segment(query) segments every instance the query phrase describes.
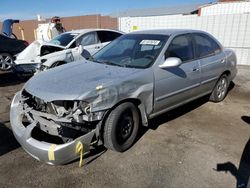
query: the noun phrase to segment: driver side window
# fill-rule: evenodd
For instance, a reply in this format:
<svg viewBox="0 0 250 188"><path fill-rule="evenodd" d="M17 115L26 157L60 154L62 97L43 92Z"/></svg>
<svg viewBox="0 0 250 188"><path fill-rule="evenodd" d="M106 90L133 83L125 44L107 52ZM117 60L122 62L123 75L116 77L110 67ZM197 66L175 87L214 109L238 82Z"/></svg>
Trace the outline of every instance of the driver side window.
<svg viewBox="0 0 250 188"><path fill-rule="evenodd" d="M99 43L99 40L96 32L92 32L88 33L84 35L78 39L78 45L86 46L95 44Z"/></svg>
<svg viewBox="0 0 250 188"><path fill-rule="evenodd" d="M165 54L165 59L169 58L170 57L175 57L180 58L183 62L191 60L194 58L193 46L192 45L191 38L187 34L185 35L181 35L174 38L170 44Z"/></svg>

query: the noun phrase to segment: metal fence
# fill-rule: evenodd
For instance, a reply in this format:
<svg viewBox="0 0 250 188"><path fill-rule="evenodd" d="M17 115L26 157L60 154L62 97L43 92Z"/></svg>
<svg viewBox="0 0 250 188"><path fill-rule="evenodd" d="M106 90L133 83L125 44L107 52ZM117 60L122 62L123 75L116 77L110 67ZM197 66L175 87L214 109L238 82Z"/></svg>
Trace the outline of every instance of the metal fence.
<svg viewBox="0 0 250 188"><path fill-rule="evenodd" d="M207 16L189 15L173 15L159 16L137 17L123 17L119 18L119 29L125 32L130 32L134 30L156 29L165 28L195 29L203 30L208 32L215 36L224 46L224 47L233 49L237 53L238 63L241 64L250 65L250 14L244 14L220 15Z"/></svg>

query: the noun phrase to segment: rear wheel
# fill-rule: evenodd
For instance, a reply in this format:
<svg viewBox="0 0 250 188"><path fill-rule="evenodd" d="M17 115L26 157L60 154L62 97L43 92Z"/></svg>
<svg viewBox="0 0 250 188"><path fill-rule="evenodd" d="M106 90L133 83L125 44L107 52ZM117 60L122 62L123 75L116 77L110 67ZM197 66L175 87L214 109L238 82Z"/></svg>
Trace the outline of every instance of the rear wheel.
<svg viewBox="0 0 250 188"><path fill-rule="evenodd" d="M13 65L14 60L12 56L13 55L11 55L7 53L0 53L0 70L5 71L7 71L11 69Z"/></svg>
<svg viewBox="0 0 250 188"><path fill-rule="evenodd" d="M138 110L134 104L129 102L120 105L115 108L109 115L105 123L104 132L104 144L106 148L110 149L115 151L122 152L130 148L133 144L136 138L138 132L139 124L139 115Z"/></svg>
<svg viewBox="0 0 250 188"><path fill-rule="evenodd" d="M224 74L225 75L222 75L216 84L216 86L215 86L213 91L210 97L210 101L217 102L221 102L226 97L228 90L229 85L228 76Z"/></svg>

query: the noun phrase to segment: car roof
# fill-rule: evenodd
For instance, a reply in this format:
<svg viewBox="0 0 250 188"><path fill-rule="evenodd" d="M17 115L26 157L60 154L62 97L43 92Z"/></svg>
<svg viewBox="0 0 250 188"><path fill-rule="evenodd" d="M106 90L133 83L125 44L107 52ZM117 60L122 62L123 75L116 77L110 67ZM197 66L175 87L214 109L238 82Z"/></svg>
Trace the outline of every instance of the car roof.
<svg viewBox="0 0 250 188"><path fill-rule="evenodd" d="M105 29L100 29L95 28L91 29L81 29L64 32L66 33L81 34L83 34L94 31L110 31L117 32L123 34L125 33L122 32L117 30Z"/></svg>
<svg viewBox="0 0 250 188"><path fill-rule="evenodd" d="M129 34L149 34L164 35L169 36L175 34L190 33L196 32L201 33L205 33L205 32L200 30L184 29L154 29L152 30L144 30L132 32Z"/></svg>

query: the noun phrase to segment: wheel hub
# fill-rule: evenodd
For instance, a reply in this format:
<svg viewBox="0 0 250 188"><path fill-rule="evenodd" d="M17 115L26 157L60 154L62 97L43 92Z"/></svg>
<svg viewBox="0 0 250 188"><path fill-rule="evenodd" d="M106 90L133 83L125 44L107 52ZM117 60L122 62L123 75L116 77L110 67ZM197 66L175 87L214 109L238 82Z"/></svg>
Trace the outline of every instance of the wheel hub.
<svg viewBox="0 0 250 188"><path fill-rule="evenodd" d="M13 63L11 58L7 55L0 55L0 69L3 70L9 70L11 68L12 64Z"/></svg>
<svg viewBox="0 0 250 188"><path fill-rule="evenodd" d="M225 96L227 89L227 84L225 79L223 79L225 78L221 79L217 87L217 94L218 98L223 98Z"/></svg>
<svg viewBox="0 0 250 188"><path fill-rule="evenodd" d="M133 119L130 114L131 113L126 113L121 117L120 122L120 126L118 128L118 136L117 140L118 139L120 144L122 144L129 138L132 133L133 129Z"/></svg>

